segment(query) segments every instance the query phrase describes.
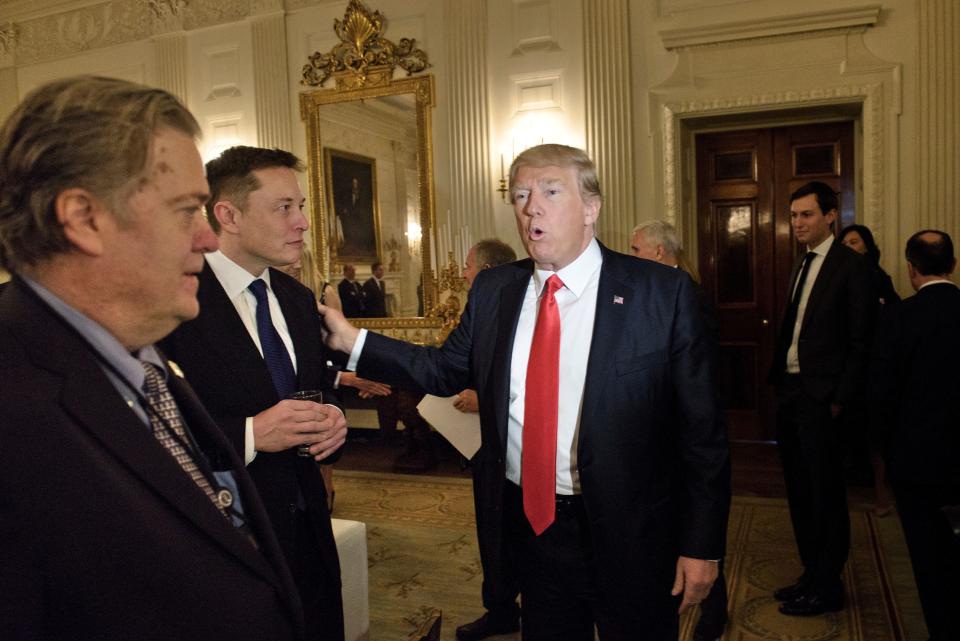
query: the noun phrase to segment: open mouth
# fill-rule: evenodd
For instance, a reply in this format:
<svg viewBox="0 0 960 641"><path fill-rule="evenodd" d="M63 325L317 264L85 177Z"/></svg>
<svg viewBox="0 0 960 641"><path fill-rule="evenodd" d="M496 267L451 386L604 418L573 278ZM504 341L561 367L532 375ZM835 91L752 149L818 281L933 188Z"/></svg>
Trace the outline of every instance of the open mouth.
<svg viewBox="0 0 960 641"><path fill-rule="evenodd" d="M540 228L536 226L530 226L528 233L530 239L534 240L538 240L542 238L546 233Z"/></svg>

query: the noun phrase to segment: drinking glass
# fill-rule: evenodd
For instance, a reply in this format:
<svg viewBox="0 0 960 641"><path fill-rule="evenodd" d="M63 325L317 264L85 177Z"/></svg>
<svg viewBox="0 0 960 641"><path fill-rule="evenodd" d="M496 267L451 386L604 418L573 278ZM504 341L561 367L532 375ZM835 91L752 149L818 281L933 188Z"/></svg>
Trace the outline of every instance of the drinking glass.
<svg viewBox="0 0 960 641"><path fill-rule="evenodd" d="M293 393L287 397L290 399L311 401L319 404L323 404L323 392L319 390L302 390ZM312 455L309 450L310 444L299 445L297 452L300 457L311 457Z"/></svg>

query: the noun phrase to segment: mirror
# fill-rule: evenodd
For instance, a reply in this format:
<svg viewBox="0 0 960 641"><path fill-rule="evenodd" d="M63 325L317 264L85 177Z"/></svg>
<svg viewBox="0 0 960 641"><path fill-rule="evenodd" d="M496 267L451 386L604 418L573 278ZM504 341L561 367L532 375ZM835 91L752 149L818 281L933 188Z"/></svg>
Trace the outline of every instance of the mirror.
<svg viewBox="0 0 960 641"><path fill-rule="evenodd" d="M333 88L313 90L300 94L301 117L306 125L313 245L323 277L335 285L341 281L346 263L355 266L359 284L369 279L373 262L383 264L388 318L360 318L354 324L418 342L434 342L445 321L438 309L438 289L433 267L432 247L435 229L432 145L432 114L435 92L432 74L393 79L394 67L400 66L410 74L427 67L426 54L415 47L415 41L405 38L395 45L381 36L385 18L378 12L372 12L357 0L351 0L342 21L335 20L334 29L341 41L329 54L314 53L304 68L303 84L321 86L331 76L337 85Z"/></svg>

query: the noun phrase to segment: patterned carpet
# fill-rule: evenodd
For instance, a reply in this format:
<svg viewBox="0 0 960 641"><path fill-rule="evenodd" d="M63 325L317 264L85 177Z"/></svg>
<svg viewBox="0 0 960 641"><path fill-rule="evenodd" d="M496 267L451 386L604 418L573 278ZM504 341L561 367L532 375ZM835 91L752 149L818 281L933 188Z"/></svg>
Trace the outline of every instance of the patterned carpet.
<svg viewBox="0 0 960 641"><path fill-rule="evenodd" d="M434 607L443 609L443 640L453 640L455 627L482 614L480 591L482 577L476 543L471 485L469 479L336 471L336 517L367 522L370 595L371 641L405 641ZM800 573L784 500L735 497L730 517L727 568L732 623L723 639L743 641L773 640L808 641L909 641L917 637L906 633L898 613L910 599L910 590L894 584L904 582L903 576L891 579L889 557L896 557L892 565L903 566L902 541L896 541L899 529L890 526L891 518L882 523L868 511L856 508L851 511L852 549L844 577L849 606L840 613L808 618L793 618L780 615L770 593L776 587L790 582ZM695 619L687 615L681 622L681 639L689 639ZM492 638L504 640L519 639L519 634Z"/></svg>

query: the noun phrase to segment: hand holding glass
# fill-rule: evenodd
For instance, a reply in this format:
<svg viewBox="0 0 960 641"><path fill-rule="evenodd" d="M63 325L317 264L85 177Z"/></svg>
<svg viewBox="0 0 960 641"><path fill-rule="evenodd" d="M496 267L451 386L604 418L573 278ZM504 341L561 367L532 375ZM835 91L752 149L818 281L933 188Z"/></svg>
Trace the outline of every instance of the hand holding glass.
<svg viewBox="0 0 960 641"><path fill-rule="evenodd" d="M323 392L319 390L302 390L293 393L287 398L294 400L300 400L311 401L319 404L323 404ZM311 443L298 446L297 452L300 457L311 457L312 455L309 450Z"/></svg>

